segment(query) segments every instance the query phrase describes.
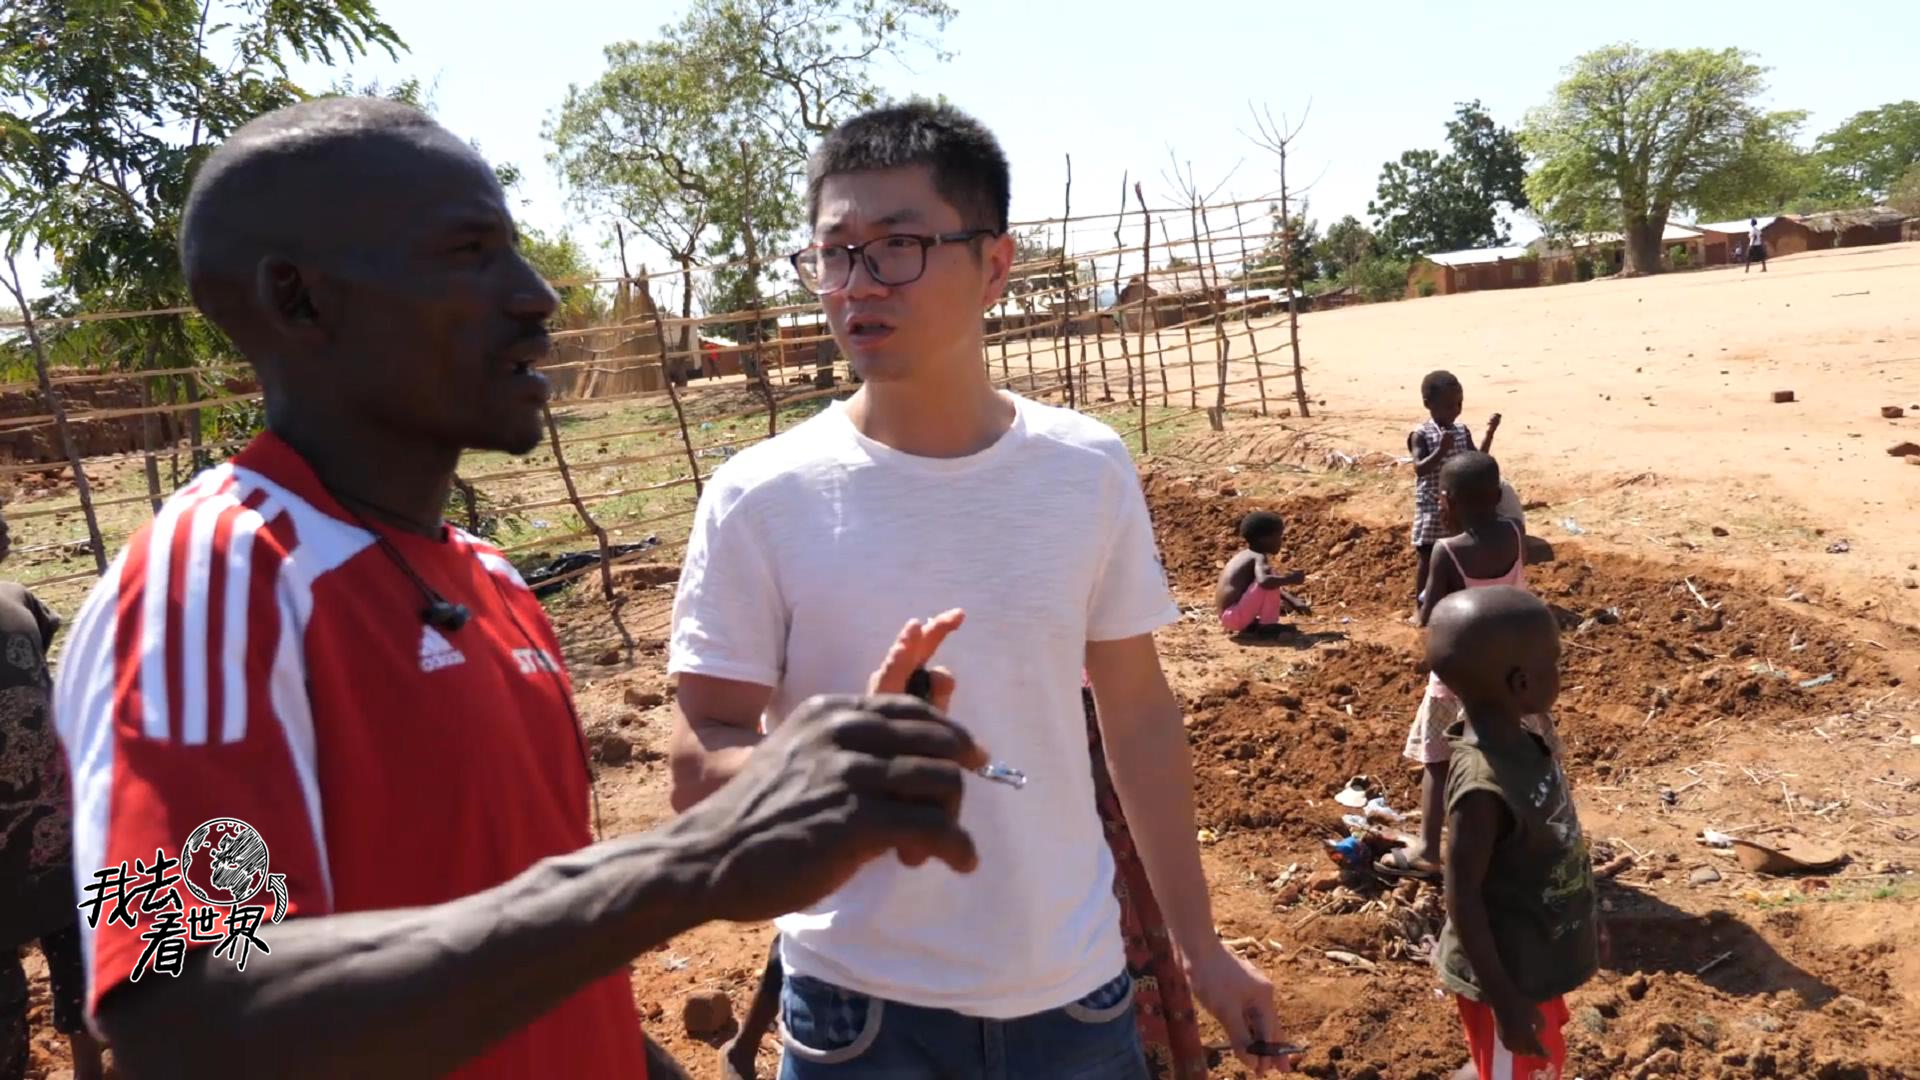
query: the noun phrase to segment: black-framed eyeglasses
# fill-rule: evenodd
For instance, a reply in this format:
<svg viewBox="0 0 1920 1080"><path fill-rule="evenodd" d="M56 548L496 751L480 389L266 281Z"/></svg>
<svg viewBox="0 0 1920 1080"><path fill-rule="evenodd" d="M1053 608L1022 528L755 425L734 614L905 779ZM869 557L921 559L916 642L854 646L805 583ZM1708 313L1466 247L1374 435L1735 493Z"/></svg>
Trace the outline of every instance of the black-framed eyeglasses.
<svg viewBox="0 0 1920 1080"><path fill-rule="evenodd" d="M856 256L863 262L870 277L878 284L890 287L906 285L919 279L925 272L928 249L942 244L967 243L979 238L999 235L995 229L975 229L928 236L909 234L891 234L857 244L814 244L794 254L789 258L802 286L818 296L841 290L849 284Z"/></svg>

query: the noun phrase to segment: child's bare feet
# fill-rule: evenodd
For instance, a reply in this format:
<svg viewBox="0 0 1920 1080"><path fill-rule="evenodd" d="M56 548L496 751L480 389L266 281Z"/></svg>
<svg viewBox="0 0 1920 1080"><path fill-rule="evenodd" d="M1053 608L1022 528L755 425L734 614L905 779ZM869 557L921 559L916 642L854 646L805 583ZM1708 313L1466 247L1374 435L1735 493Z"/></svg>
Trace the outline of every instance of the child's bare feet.
<svg viewBox="0 0 1920 1080"><path fill-rule="evenodd" d="M1438 882L1444 877L1444 870L1439 862L1429 858L1419 848L1403 847L1388 852L1374 863L1374 869L1382 875L1398 878L1408 878Z"/></svg>

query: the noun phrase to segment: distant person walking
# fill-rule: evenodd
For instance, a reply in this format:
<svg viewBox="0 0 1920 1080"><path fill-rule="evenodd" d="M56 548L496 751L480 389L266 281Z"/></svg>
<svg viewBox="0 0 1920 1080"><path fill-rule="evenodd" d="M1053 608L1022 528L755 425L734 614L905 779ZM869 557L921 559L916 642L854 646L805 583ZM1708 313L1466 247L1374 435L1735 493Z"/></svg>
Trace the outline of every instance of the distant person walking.
<svg viewBox="0 0 1920 1080"><path fill-rule="evenodd" d="M1767 251L1762 229L1755 218L1750 218L1750 226L1743 273L1749 272L1753 263L1758 260L1764 274L1766 270Z"/></svg>

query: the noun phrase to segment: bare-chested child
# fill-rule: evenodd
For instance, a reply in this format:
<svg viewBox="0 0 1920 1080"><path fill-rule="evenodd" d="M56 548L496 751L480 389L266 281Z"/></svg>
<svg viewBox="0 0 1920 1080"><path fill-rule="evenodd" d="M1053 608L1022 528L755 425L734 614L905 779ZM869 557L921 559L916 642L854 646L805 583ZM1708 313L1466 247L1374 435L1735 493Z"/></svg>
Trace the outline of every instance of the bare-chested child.
<svg viewBox="0 0 1920 1080"><path fill-rule="evenodd" d="M1453 592L1430 611L1427 658L1463 703L1461 718L1448 728L1454 760L1444 800L1450 825L1445 880L1447 915L1433 962L1461 1017L1475 1071L1482 1080L1527 1077L1563 1078L1566 1050L1562 1031L1570 1016L1563 996L1587 982L1599 968L1602 941L1589 852L1564 771L1548 743L1522 721L1549 712L1559 692L1559 629L1547 604L1523 589L1506 585Z"/></svg>
<svg viewBox="0 0 1920 1080"><path fill-rule="evenodd" d="M1222 571L1216 590L1216 609L1223 626L1237 636L1265 636L1283 632L1291 628L1280 619L1288 611L1306 612L1309 606L1283 588L1305 582L1305 571L1296 570L1282 575L1270 563L1279 552L1284 538L1285 523L1278 514L1257 510L1243 517L1238 530L1247 548L1236 554Z"/></svg>
<svg viewBox="0 0 1920 1080"><path fill-rule="evenodd" d="M1522 521L1501 514L1503 487L1497 462L1482 451L1463 451L1447 461L1439 477L1442 512L1458 531L1436 543L1424 599L1416 621L1426 627L1439 602L1455 592L1498 586L1525 587L1525 533ZM1445 732L1461 717L1461 701L1435 670L1431 676L1403 749L1403 756L1423 766L1420 847L1415 850L1395 850L1375 864L1382 873L1440 880L1439 858L1451 748ZM1557 755L1559 747L1550 716L1528 717L1526 722L1549 742Z"/></svg>

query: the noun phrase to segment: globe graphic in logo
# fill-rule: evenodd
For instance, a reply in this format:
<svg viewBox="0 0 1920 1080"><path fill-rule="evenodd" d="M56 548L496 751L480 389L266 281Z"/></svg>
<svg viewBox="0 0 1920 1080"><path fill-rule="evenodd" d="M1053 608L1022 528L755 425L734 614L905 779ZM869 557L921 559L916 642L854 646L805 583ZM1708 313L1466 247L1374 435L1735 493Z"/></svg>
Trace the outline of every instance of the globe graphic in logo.
<svg viewBox="0 0 1920 1080"><path fill-rule="evenodd" d="M216 818L207 821L191 832L181 850L181 877L188 890L203 903L229 907L247 903L269 883L269 853L267 843L250 825L237 819Z"/></svg>

